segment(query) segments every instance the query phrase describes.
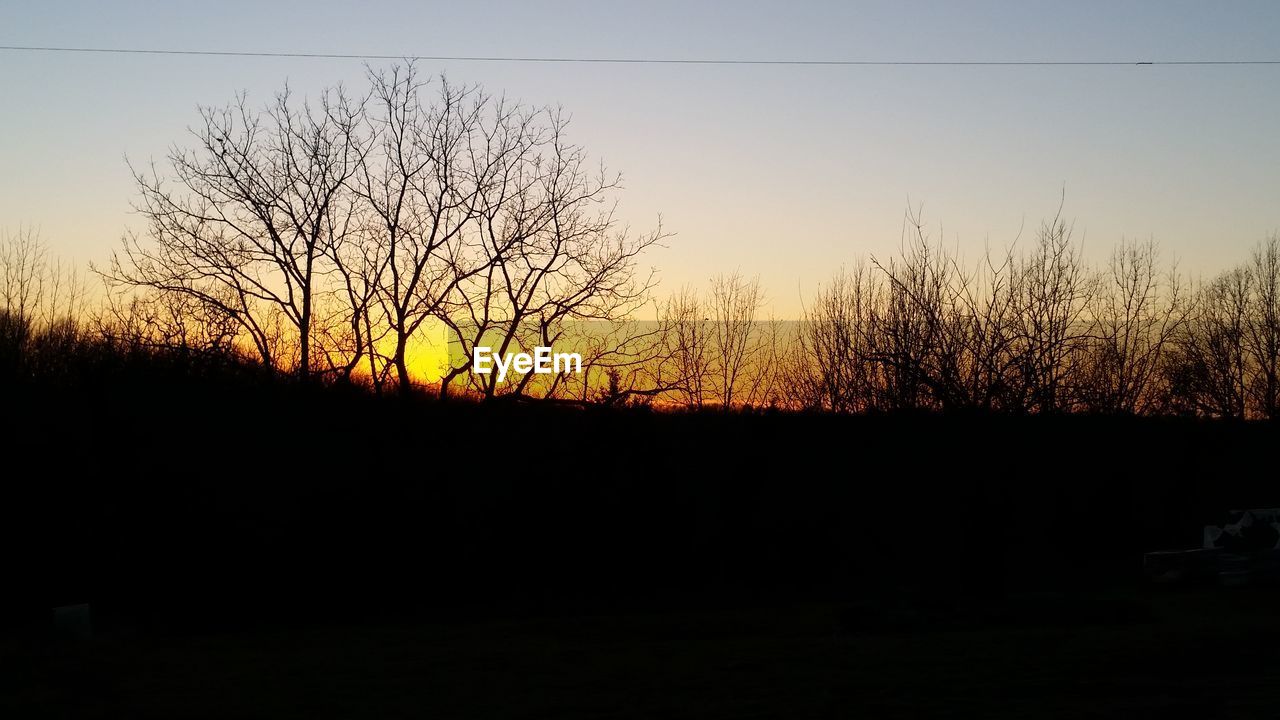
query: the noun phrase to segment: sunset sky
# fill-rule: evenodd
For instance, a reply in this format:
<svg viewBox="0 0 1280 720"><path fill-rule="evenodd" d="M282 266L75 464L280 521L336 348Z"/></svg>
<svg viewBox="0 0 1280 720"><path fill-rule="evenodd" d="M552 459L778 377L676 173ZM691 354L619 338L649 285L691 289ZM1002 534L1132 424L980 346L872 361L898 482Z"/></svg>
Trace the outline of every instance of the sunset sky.
<svg viewBox="0 0 1280 720"><path fill-rule="evenodd" d="M653 225L660 213L675 237L648 260L661 270L664 290L701 283L718 271L759 274L780 317L794 317L814 288L842 263L895 250L908 197L967 256L1011 242L1024 221L1028 232L1066 196L1066 210L1092 259L1100 259L1119 239L1155 237L1192 274L1211 273L1240 261L1255 243L1280 228L1280 66L962 67L835 67L548 64L462 61L422 64L422 68L536 104L559 104L573 114L572 138L625 177L621 215L639 230ZM1162 60L1280 60L1280 2L655 2L168 2L11 2L0 5L0 44L208 50L445 55L742 59L1158 61ZM124 159L159 158L195 119L197 104L223 105L241 90L263 103L287 81L304 94L338 82L358 85L364 70L359 60L131 56L1 51L0 228L36 225L56 252L79 263L103 259L129 224L133 190Z"/></svg>

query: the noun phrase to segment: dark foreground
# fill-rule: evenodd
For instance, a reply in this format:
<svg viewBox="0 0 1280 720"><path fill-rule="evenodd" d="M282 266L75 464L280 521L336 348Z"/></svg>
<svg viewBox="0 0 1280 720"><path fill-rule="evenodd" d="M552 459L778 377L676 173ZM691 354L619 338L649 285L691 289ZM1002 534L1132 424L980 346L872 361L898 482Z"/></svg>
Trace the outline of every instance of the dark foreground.
<svg viewBox="0 0 1280 720"><path fill-rule="evenodd" d="M1160 718L1275 717L1280 698L1280 591L1206 589L1167 592L1115 592L1068 597L1042 594L1017 596L985 609L831 605L804 605L494 621L454 621L441 615L383 622L156 636L120 630L75 646L6 644L0 676L4 717L153 718L652 718L857 717Z"/></svg>
<svg viewBox="0 0 1280 720"><path fill-rule="evenodd" d="M1276 475L1277 426L1170 419L923 416L837 417L778 413L666 414L652 411L430 403L217 375L196 381L146 365L141 371L6 388L0 451L12 461L0 489L4 592L0 599L0 717L552 717L664 718L885 716L1124 717L1274 717L1280 704L1280 595L1274 590L1205 588L1154 593L1141 585L1143 552L1198 547L1203 524L1220 523L1226 509L1280 506ZM54 643L51 609L81 603L92 607L93 639Z"/></svg>

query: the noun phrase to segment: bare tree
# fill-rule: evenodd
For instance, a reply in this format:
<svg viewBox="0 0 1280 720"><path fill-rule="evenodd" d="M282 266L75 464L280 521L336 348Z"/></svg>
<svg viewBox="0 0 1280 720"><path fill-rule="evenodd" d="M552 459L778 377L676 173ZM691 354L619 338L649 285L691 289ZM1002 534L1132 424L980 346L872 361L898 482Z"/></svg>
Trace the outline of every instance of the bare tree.
<svg viewBox="0 0 1280 720"><path fill-rule="evenodd" d="M669 358L676 380L673 394L679 403L692 408L702 408L711 398L712 353L709 318L696 290L686 287L669 297L662 310L662 320L668 329L663 338L662 357Z"/></svg>
<svg viewBox="0 0 1280 720"><path fill-rule="evenodd" d="M875 276L860 263L851 271L841 270L817 295L802 317L790 356L785 363L784 382L797 399L800 407L848 413L873 409L879 394L868 338L868 332L875 304L880 294L875 284Z"/></svg>
<svg viewBox="0 0 1280 720"><path fill-rule="evenodd" d="M148 222L148 241L130 235L103 274L111 281L128 286L188 295L234 319L268 367L280 367L278 327L282 324L292 330L286 344L297 350L293 371L305 378L312 372L313 327L329 269L325 261L351 235L354 209L346 186L362 163L368 141L359 134L363 103L349 99L341 89L323 92L317 106L296 100L286 88L264 112L252 109L243 95L224 109L200 108L203 125L192 130L195 148L172 147L167 159L168 179L154 165L134 173L141 197L136 208Z"/></svg>
<svg viewBox="0 0 1280 720"><path fill-rule="evenodd" d="M1252 368L1252 378L1248 385L1248 395L1258 415L1268 418L1280 418L1280 234L1274 234L1253 251L1247 265L1250 294L1248 304L1248 317L1243 336L1243 343Z"/></svg>
<svg viewBox="0 0 1280 720"><path fill-rule="evenodd" d="M16 374L25 362L30 342L42 304L43 287L48 268L47 249L40 240L38 232L32 228L19 228L13 235L6 231L0 239L0 301L4 302L0 316L0 369L8 374Z"/></svg>
<svg viewBox="0 0 1280 720"><path fill-rule="evenodd" d="M653 273L639 272L638 257L665 237L661 227L639 236L616 222L613 197L621 181L604 170L589 171L584 149L565 140L567 120L560 112L546 110L531 114L511 114L518 122L504 125L503 132L515 132L516 140L477 199L477 220L482 269L457 282L440 316L459 352L441 383L441 395L447 394L451 381L468 371L473 348L487 343L497 356L541 346L552 347L562 339L567 323L626 319L646 303L655 282ZM474 389L488 399L503 392L524 397L531 388L532 374L521 375L503 388L496 373L468 378Z"/></svg>
<svg viewBox="0 0 1280 720"><path fill-rule="evenodd" d="M866 344L870 359L883 368L880 386L883 403L895 409L951 409L966 404L960 393L964 337L955 324L960 319L953 310L961 280L956 259L928 237L918 211L908 209L904 220L902 257L883 261L873 258L872 262L886 280L883 297L870 317Z"/></svg>
<svg viewBox="0 0 1280 720"><path fill-rule="evenodd" d="M10 371L42 367L47 370L64 365L65 356L75 348L82 334L81 320L85 315L88 287L83 276L73 268L54 256L36 228L20 227L17 232L0 235L0 327L0 364Z"/></svg>
<svg viewBox="0 0 1280 720"><path fill-rule="evenodd" d="M1082 261L1079 247L1072 242L1072 228L1062 219L1060 210L1058 215L1042 224L1038 234L1036 247L1017 267L1012 289L1016 305L1012 316L1018 324L1016 354L1021 388L1013 408L1046 413L1053 413L1071 410L1077 400L1079 362L1088 338L1087 310L1095 290L1096 281Z"/></svg>
<svg viewBox="0 0 1280 720"><path fill-rule="evenodd" d="M757 313L763 308L765 297L758 278L746 279L735 273L712 278L707 307L710 319L710 333L714 390L718 401L726 409L733 407L734 403L752 400L762 380L759 365L767 347L757 325Z"/></svg>
<svg viewBox="0 0 1280 720"><path fill-rule="evenodd" d="M32 323L40 311L49 265L48 251L35 228L21 227L11 235L7 230L0 240L0 295L5 311L13 317Z"/></svg>
<svg viewBox="0 0 1280 720"><path fill-rule="evenodd" d="M960 377L962 386L956 394L966 398L967 406L984 411L1021 409L1020 384L1017 380L1019 328L1016 319L1018 301L1015 277L1017 263L1012 248L997 256L988 249L972 274L957 273L958 288L953 310L960 318L951 325L961 338L957 344L964 356L958 364L962 369Z"/></svg>
<svg viewBox="0 0 1280 720"><path fill-rule="evenodd" d="M490 98L477 88L453 86L441 77L430 103L424 96L429 89L412 64L385 72L369 72L374 91L369 134L378 139L353 182L365 208L366 240L376 248L372 304L390 333L390 356L400 389L406 393L412 385L406 355L411 339L422 325L442 312L458 285L486 269L488 259L478 246L481 229L478 223L495 185L510 189L501 175L533 139L526 134L530 111ZM357 294L356 308L366 308L365 300Z"/></svg>
<svg viewBox="0 0 1280 720"><path fill-rule="evenodd" d="M94 329L97 335L122 351L163 350L206 356L234 356L237 350L234 343L240 327L217 308L185 293L155 292L147 294L115 294L107 297L103 309L97 315Z"/></svg>
<svg viewBox="0 0 1280 720"><path fill-rule="evenodd" d="M1093 326L1086 381L1090 407L1105 412L1140 413L1152 409L1157 401L1155 383L1159 378L1165 354L1185 321L1188 309L1175 268L1163 273L1159 265L1159 248L1153 239L1141 242L1123 242L1114 250L1093 302L1092 317Z"/></svg>
<svg viewBox="0 0 1280 720"><path fill-rule="evenodd" d="M1200 288L1196 295L1194 307L1183 332L1179 334L1175 352L1167 372L1175 409L1209 416L1243 419L1246 414L1246 386L1248 375L1247 355L1244 346L1248 322L1248 312L1251 284L1250 275L1243 269L1237 269L1223 274Z"/></svg>

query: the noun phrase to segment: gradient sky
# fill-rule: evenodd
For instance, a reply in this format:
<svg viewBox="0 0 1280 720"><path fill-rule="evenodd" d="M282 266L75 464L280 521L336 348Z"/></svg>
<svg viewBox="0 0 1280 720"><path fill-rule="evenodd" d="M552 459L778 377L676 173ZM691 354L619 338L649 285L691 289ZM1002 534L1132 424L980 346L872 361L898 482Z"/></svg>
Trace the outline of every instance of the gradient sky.
<svg viewBox="0 0 1280 720"><path fill-rule="evenodd" d="M660 213L676 237L650 257L668 290L731 270L760 275L780 316L796 316L805 297L840 264L897 249L906 200L924 204L925 219L968 256L1011 242L1025 220L1028 232L1066 196L1066 210L1092 258L1100 260L1119 239L1153 236L1193 274L1212 273L1243 259L1250 247L1280 227L1280 67L775 67L567 65L455 62L423 64L423 68L536 104L561 104L573 114L572 137L625 176L622 215L636 228L650 227ZM1280 2L722 2L180 2L11 2L0 3L0 44L341 53L689 58L909 60L1055 60L1280 59ZM199 104L224 104L240 90L263 103L286 81L305 94L340 81L358 85L364 68L355 60L123 56L1 52L0 57L0 229L33 224L60 255L79 262L103 259L130 223L131 183L123 157L145 162L183 138Z"/></svg>

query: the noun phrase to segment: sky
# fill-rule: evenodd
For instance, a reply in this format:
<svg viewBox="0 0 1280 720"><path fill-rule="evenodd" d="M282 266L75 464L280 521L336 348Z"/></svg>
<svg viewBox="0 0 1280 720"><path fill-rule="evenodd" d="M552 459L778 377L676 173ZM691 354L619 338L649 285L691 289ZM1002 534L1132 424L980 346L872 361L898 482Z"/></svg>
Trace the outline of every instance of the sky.
<svg viewBox="0 0 1280 720"><path fill-rule="evenodd" d="M523 64L454 61L421 63L422 69L534 104L560 105L573 116L570 137L625 178L619 215L636 230L651 228L660 216L673 237L645 260L660 270L663 291L704 284L718 272L759 275L778 317L793 317L837 267L898 249L905 208L920 205L933 235L969 258L1027 235L1062 202L1088 257L1099 263L1119 240L1153 238L1191 275L1208 275L1234 265L1280 224L1280 66L938 67L843 67ZM567 2L72 2L1 2L0 45L425 55L758 59L1104 61L1280 59L1280 3L1270 1L890 2ZM128 228L141 226L129 207L136 195L125 160L161 159L172 143L184 144L198 105L224 105L240 92L264 104L285 84L308 95L339 82L358 87L365 70L360 60L96 55L0 51L0 231L34 225L57 254L76 263L102 262Z"/></svg>

